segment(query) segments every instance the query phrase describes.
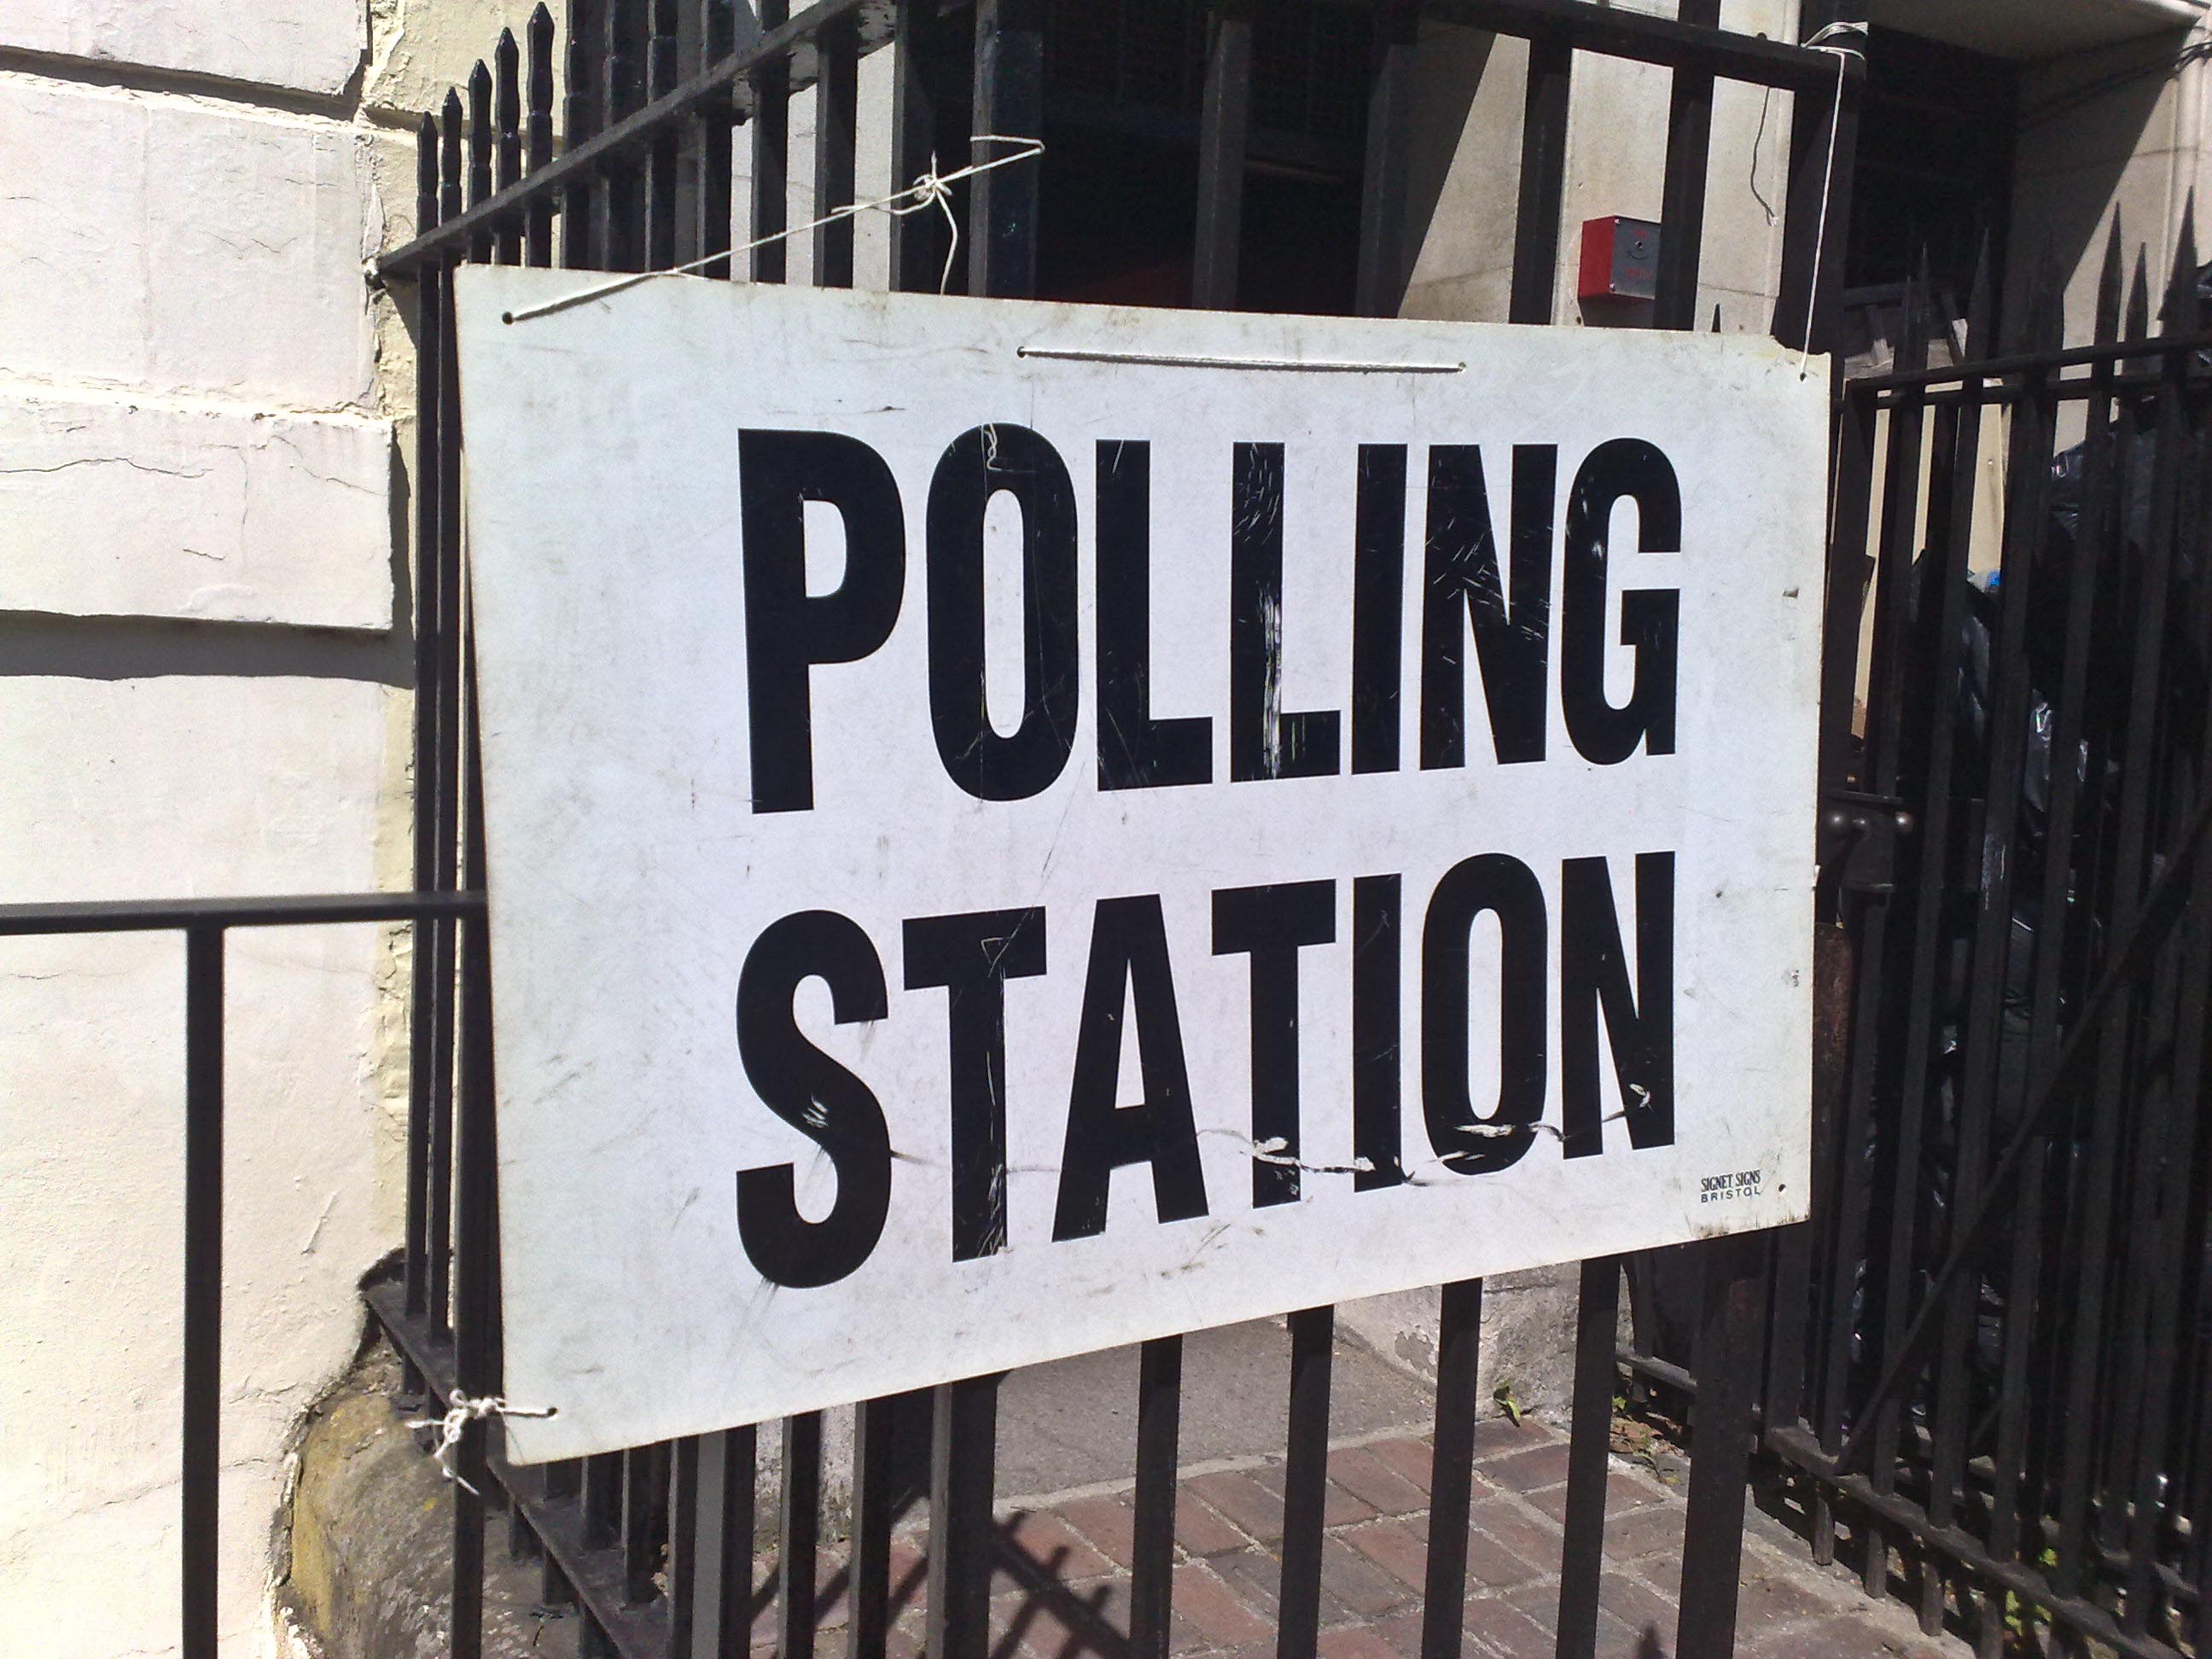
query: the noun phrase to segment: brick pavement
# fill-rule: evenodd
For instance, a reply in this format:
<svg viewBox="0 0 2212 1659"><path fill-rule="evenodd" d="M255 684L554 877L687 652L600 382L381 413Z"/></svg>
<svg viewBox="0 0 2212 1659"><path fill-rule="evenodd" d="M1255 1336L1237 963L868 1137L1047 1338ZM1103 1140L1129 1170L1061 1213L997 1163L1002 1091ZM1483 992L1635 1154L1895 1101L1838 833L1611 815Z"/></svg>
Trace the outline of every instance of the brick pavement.
<svg viewBox="0 0 2212 1659"><path fill-rule="evenodd" d="M1419 1650L1431 1448L1425 1437L1399 1434L1332 1449L1321 1588L1321 1659L1413 1659ZM1001 1507L1000 1566L994 1578L994 1659L1124 1659L1133 1514L1126 1486ZM1551 1659L1556 1635L1566 1438L1542 1425L1493 1419L1478 1429L1465 1625L1467 1659ZM1171 1650L1181 1659L1272 1659L1282 1513L1280 1462L1249 1460L1191 1472L1179 1485ZM1747 1534L1738 1642L1743 1659L1936 1659L1964 1648L1923 1639L1899 1607L1865 1601L1852 1579L1814 1567L1802 1546L1766 1537L1770 1525ZM1684 1501L1681 1492L1615 1459L1608 1480L1606 1565L1600 1591L1598 1650L1602 1659L1663 1659L1673 1651ZM927 1577L921 1530L907 1527L894 1540L892 1659L921 1654ZM845 1559L842 1548L824 1551L820 1565L822 1653L841 1652ZM776 1612L772 1558L759 1564L754 1659L772 1659Z"/></svg>

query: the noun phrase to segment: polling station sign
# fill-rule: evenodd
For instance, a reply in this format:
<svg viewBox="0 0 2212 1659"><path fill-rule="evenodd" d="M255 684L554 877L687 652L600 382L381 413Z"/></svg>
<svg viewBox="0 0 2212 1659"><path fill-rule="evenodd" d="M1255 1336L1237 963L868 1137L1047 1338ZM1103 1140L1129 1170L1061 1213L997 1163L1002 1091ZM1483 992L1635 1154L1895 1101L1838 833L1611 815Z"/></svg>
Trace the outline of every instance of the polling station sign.
<svg viewBox="0 0 2212 1659"><path fill-rule="evenodd" d="M575 288L574 272L464 268L459 334L490 868L507 1396L558 1414L508 1425L526 1460L635 1444L1321 1303L1802 1218L1808 1198L1812 848L1826 382L1766 341L1651 333L1153 312L667 280L507 323Z"/></svg>

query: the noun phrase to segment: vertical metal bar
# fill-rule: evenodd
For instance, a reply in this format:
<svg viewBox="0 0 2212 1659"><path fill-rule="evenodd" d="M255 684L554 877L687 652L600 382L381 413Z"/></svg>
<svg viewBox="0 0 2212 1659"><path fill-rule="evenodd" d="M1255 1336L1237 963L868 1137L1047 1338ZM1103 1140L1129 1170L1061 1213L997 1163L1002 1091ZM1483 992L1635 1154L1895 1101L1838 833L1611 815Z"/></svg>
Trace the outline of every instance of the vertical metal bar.
<svg viewBox="0 0 2212 1659"><path fill-rule="evenodd" d="M700 255L726 254L732 243L732 140L735 125L731 106L726 101L708 107L701 116L702 156L697 177ZM721 62L735 52L735 17L733 0L699 0L703 10L701 25L703 60L709 65ZM725 280L732 274L728 258L719 258L702 268L702 276Z"/></svg>
<svg viewBox="0 0 2212 1659"><path fill-rule="evenodd" d="M1773 328L1774 337L1789 347L1827 349L1832 339L1850 220L1862 88L1848 72L1848 58L1838 54L1838 85L1824 96L1818 91L1802 93L1795 100L1783 252Z"/></svg>
<svg viewBox="0 0 2212 1659"><path fill-rule="evenodd" d="M623 1458L620 1453L594 1454L585 1458L582 1476L582 1537L586 1548L605 1548L615 1545L620 1537L623 1500Z"/></svg>
<svg viewBox="0 0 2212 1659"><path fill-rule="evenodd" d="M605 125L613 126L641 106L647 30L643 0L603 0L605 52L602 68L602 110ZM598 221L593 239L602 268L624 271L642 269L642 202L635 162L617 158L605 164L598 198Z"/></svg>
<svg viewBox="0 0 2212 1659"><path fill-rule="evenodd" d="M758 1431L750 1425L726 1431L715 1437L721 1462L720 1554L716 1570L718 1593L714 1604L715 1636L710 1646L715 1659L749 1659L750 1649L753 1548L756 1531L756 1475Z"/></svg>
<svg viewBox="0 0 2212 1659"><path fill-rule="evenodd" d="M417 891L432 890L435 878L434 774L439 694L437 547L439 531L442 346L445 267L434 261L419 276L416 299L417 397L415 466L410 483L414 508L412 613L415 683L414 737L413 881ZM435 922L422 919L411 923L409 1102L405 1206L404 1308L410 1316L422 1316L428 1304L428 1220L434 1006ZM439 223L439 129L426 113L418 131L417 228L428 229ZM422 1385L410 1364L407 1380L412 1393Z"/></svg>
<svg viewBox="0 0 2212 1659"><path fill-rule="evenodd" d="M788 1417L784 1421L782 1486L778 1571L781 1602L780 1659L811 1659L815 1644L817 1572L822 1467L822 1419L819 1413L805 1413Z"/></svg>
<svg viewBox="0 0 2212 1659"><path fill-rule="evenodd" d="M665 270L678 263L680 134L677 123L670 122L652 139L646 159L644 203L644 269ZM674 90L680 78L680 16L682 0L650 0L650 35L646 60L647 97L658 98Z"/></svg>
<svg viewBox="0 0 2212 1659"><path fill-rule="evenodd" d="M1581 1265L1566 1500L1559 1602L1557 1659L1594 1659L1605 1515L1607 1470L1616 1370L1615 1347L1622 1264L1617 1256L1586 1259ZM1711 1376L1699 1365L1699 1416L1701 1421Z"/></svg>
<svg viewBox="0 0 2212 1659"><path fill-rule="evenodd" d="M892 116L893 175L896 185L905 185L940 164L937 152L941 117L934 91L945 33L934 0L898 0L896 24ZM947 225L943 215L932 212L894 216L890 222L890 283L896 291L933 291L945 283L948 246Z"/></svg>
<svg viewBox="0 0 2212 1659"><path fill-rule="evenodd" d="M665 1442L629 1449L623 1455L621 1536L625 1600L635 1605L652 1601L658 1591L655 1583L668 1449Z"/></svg>
<svg viewBox="0 0 2212 1659"><path fill-rule="evenodd" d="M854 1409L853 1498L854 1510L848 1580L848 1659L884 1659L890 1623L890 1549L895 1492L894 1400L881 1398L859 1403Z"/></svg>
<svg viewBox="0 0 2212 1659"><path fill-rule="evenodd" d="M982 1659L989 1650L989 1587L994 1537L992 1507L995 1473L995 1436L1000 1376L991 1376L939 1386L933 1390L927 1650L933 1659Z"/></svg>
<svg viewBox="0 0 2212 1659"><path fill-rule="evenodd" d="M673 1443L670 1477L667 1568L670 1659L691 1659L701 1578L698 1557L701 1438L687 1435Z"/></svg>
<svg viewBox="0 0 2212 1659"><path fill-rule="evenodd" d="M1431 1508L1419 1659L1459 1659L1462 1648L1473 1474L1474 1439L1479 1406L1477 1393L1482 1304L1482 1280L1476 1279L1446 1283L1441 1291L1436 1414L1432 1452Z"/></svg>
<svg viewBox="0 0 2212 1659"><path fill-rule="evenodd" d="M788 167L790 70L787 59L780 58L754 72L754 89L751 224L753 238L776 238L788 225ZM782 240L769 240L752 250L750 268L752 281L779 283L787 278L787 251ZM758 0L757 17L763 33L781 27L789 19L788 0Z"/></svg>
<svg viewBox="0 0 2212 1659"><path fill-rule="evenodd" d="M2046 1147L2039 1136L2023 1162L2008 1285L1989 1534L1990 1553L2001 1564L2023 1559L2023 1538L2038 1534L2044 1504L2038 1498L2033 1519L2023 1514L2021 1492L2029 1452L2031 1413L2049 1389L2031 1380L2045 1254ZM2078 756L2084 743L2094 621L2103 549L2116 519L2113 514L2112 361L2105 361L2091 370L2096 391L2087 404L2082 510L2067 570L2065 640L2059 684L2052 692L2055 720L2051 751L2053 757ZM2055 1064L2061 1032L2061 1000L2071 918L2069 914L2083 769L2074 763L2051 765L2045 866L2036 933L2024 1087L2028 1100L2040 1097ZM2118 343L2123 290L2122 244L2116 215L2100 289L2094 337L2101 346ZM1986 1601L1979 1641L1991 1653L2005 1638L1998 1607ZM1925 833L1936 836L1943 826L1930 823ZM1904 1269L1893 1267L1893 1285Z"/></svg>
<svg viewBox="0 0 2212 1659"><path fill-rule="evenodd" d="M459 1067L455 1159L455 1391L478 1399L500 1394L501 1365L497 1310L496 1160L490 945L488 923L479 916L462 928L459 1016ZM487 1422L474 1418L465 1425L453 1458L455 1472L452 1650L457 1659L477 1659L483 1643L485 1509L497 1492L486 1462ZM471 887L480 889L487 878L480 719L471 611L463 617L462 688L467 695L463 744L463 805L465 810L465 876Z"/></svg>
<svg viewBox="0 0 2212 1659"><path fill-rule="evenodd" d="M495 188L503 191L519 182L522 175L522 112L520 50L511 30L502 30L496 45L494 58L495 82ZM502 222L496 237L496 259L501 264L518 264L522 259L523 228L520 216L511 216Z"/></svg>
<svg viewBox="0 0 2212 1659"><path fill-rule="evenodd" d="M1358 261L1355 281L1355 312L1364 316L1395 316L1401 301L1407 266L1406 217L1413 123L1413 72L1419 25L1418 7L1408 0L1395 0L1373 13L1375 31L1364 155Z"/></svg>
<svg viewBox="0 0 2212 1659"><path fill-rule="evenodd" d="M568 0L563 127L566 146L572 150L600 130L599 100L605 89L601 58L605 40L602 0ZM588 180L580 180L564 188L561 197L562 265L570 269L591 269L594 262L592 187Z"/></svg>
<svg viewBox="0 0 2212 1659"><path fill-rule="evenodd" d="M1970 380L1941 434L1929 514L1932 593L1923 583L1921 604L1927 614L1913 667L1930 692L1913 701L1916 740L1911 746L1918 786L1913 805L1918 815L1917 878L1911 884L1909 960L1901 1062L1898 1069L1887 1261L1877 1358L1896 1352L1904 1338L1917 1263L1913 1249L1925 1181L1922 1150L1949 939L1955 924L1947 896L1957 845L1951 828L1967 637L1966 614L1983 409L1981 382ZM1993 301L1988 254L1984 247L1970 310L1969 353L1986 353ZM1881 1471L1880 1491L1893 1486L1899 1413L1895 1401L1885 1401L1878 1408L1874 1467ZM1917 333L1909 341L1915 365L1925 359ZM1877 1021L1881 1011L1869 1007L1865 1018Z"/></svg>
<svg viewBox="0 0 2212 1659"><path fill-rule="evenodd" d="M2167 1442L2170 1408L2181 1356L2177 1334L2192 1218L2188 1195L2198 1172L2196 1146L2205 1105L2206 987L2212 935L2212 876L2201 856L2172 957L2178 975L2171 1024L2152 1035L2152 1046L2172 1053L2164 1087L2149 1087L2138 1132L2140 1153L2135 1198L2136 1236L2130 1246L2131 1290L2124 1328L2142 1332L2130 1392L2138 1411L2131 1462L2123 1454L2110 1474L2112 1491L2128 1498L2125 1630L2138 1635L2148 1627L2161 1534L2183 1496L2178 1444ZM2176 657L2206 663L2206 629L2189 629L2187 621L2212 622L2204 522L2205 438L2193 427L2202 419L2202 400L2189 397L2193 357L2168 351L2160 390L2158 464L2175 472L2171 531L2177 544L2167 556L2190 573L2184 591L2193 596L2196 617L2177 617ZM2187 699L2199 724L2200 753L2185 757L2185 727L2174 712L2131 707L2130 720L2166 720L2173 729L2166 738L2170 810L2212 788L2212 726L2201 684ZM2164 322L2168 337L2195 337L2203 325L2197 285L2193 223L2185 223ZM2197 762L2194 781L2184 778L2185 759ZM2172 499L2163 479L2158 501Z"/></svg>
<svg viewBox="0 0 2212 1659"><path fill-rule="evenodd" d="M481 205L492 193L495 136L493 125L493 85L489 70L482 59L474 64L468 82L469 138L468 205L472 208ZM481 228L470 237L468 257L471 262L488 263L495 257L495 243L492 231Z"/></svg>
<svg viewBox="0 0 2212 1659"><path fill-rule="evenodd" d="M436 752L428 788L433 812L431 891L454 891L458 871L461 499L458 356L453 315L453 263L447 263L441 286L439 395L438 532L435 560L438 668L434 681L438 705ZM451 1331L451 1303L456 930L449 917L434 924L431 969L434 990L430 1073L432 1097L426 1292L433 1331L442 1335ZM441 222L462 212L463 112L459 95L450 91L444 103L441 134Z"/></svg>
<svg viewBox="0 0 2212 1659"><path fill-rule="evenodd" d="M186 930L185 1218L181 1506L180 1516L181 1628L179 1651L184 1659L216 1659L218 1630L221 1430L221 1326L222 1270L224 1039L224 933L219 926L197 923Z"/></svg>
<svg viewBox="0 0 2212 1659"><path fill-rule="evenodd" d="M973 130L975 133L1022 138L1042 137L1043 125L1042 0L976 0ZM1036 295L1040 163L1034 162L981 173L971 180L969 206L969 292L975 295L1025 298Z"/></svg>
<svg viewBox="0 0 2212 1659"><path fill-rule="evenodd" d="M1695 328L1715 77L1709 72L1678 68L1673 72L1667 152L1662 191L1662 215L1653 319L1654 327L1685 331ZM1718 27L1721 0L1681 0L1680 21L1700 27Z"/></svg>
<svg viewBox="0 0 2212 1659"><path fill-rule="evenodd" d="M1553 320L1557 281L1573 50L1568 35L1540 33L1529 37L1521 167L1509 321L1520 324L1550 324Z"/></svg>
<svg viewBox="0 0 2212 1659"><path fill-rule="evenodd" d="M554 22L550 10L541 0L529 20L526 33L526 107L523 165L526 175L537 173L552 161L554 148L553 103ZM524 263L535 268L552 264L553 202L550 193L540 191L526 215Z"/></svg>
<svg viewBox="0 0 2212 1659"><path fill-rule="evenodd" d="M1236 307L1240 262L1242 204L1249 129L1254 19L1250 7L1242 0L1218 0L1210 9L1198 157L1198 202L1192 304L1200 308L1232 309Z"/></svg>
<svg viewBox="0 0 2212 1659"><path fill-rule="evenodd" d="M818 72L816 84L815 217L819 219L854 202L856 137L858 45L851 29L841 27L827 31L817 44ZM849 216L818 226L814 233L812 281L817 287L851 288L854 278L855 229Z"/></svg>
<svg viewBox="0 0 2212 1659"><path fill-rule="evenodd" d="M1149 1340L1140 1349L1138 1411L1130 1626L1131 1659L1166 1659L1170 1640L1183 1339L1178 1335Z"/></svg>
<svg viewBox="0 0 2212 1659"><path fill-rule="evenodd" d="M1861 1331L1857 1294L1875 1209L1880 1146L1876 1101L1889 1093L1883 1082L1893 1057L1887 988L1903 933L1891 895L1876 892L1856 902L1859 941L1847 1091L1838 1157L1836 1249L1827 1263L1826 1351L1820 1406L1823 1429L1832 1432L1848 1407L1849 1358ZM1881 797L1893 796L1902 783L1911 650L1912 562L1919 542L1921 465L1925 434L1925 403L1915 394L1891 409L1876 578L1862 787ZM1870 1515L1862 1517L1863 1583L1869 1596L1881 1592L1890 1555L1884 1528ZM1917 289L1908 290L1908 319L1897 362L1909 370L1925 367L1929 345ZM1899 1188L1892 1201L1915 1202L1917 1170L1892 1164ZM1884 1459L1869 1474L1876 1491L1886 1493L1895 1485L1894 1460Z"/></svg>
<svg viewBox="0 0 2212 1659"><path fill-rule="evenodd" d="M1334 1320L1333 1306L1293 1312L1288 1321L1291 1346L1291 1365L1284 1487L1284 1532L1279 1605L1278 1659L1314 1659L1318 1636L1320 1583L1328 1450L1329 1406Z"/></svg>
<svg viewBox="0 0 2212 1659"><path fill-rule="evenodd" d="M1706 1243L1703 1314L1693 1358L1699 1388L1692 1426L1692 1467L1685 1523L1676 1653L1679 1659L1728 1659L1735 1651L1747 1486L1753 1434L1753 1394L1765 1315L1764 1240L1756 1234L1742 1234Z"/></svg>

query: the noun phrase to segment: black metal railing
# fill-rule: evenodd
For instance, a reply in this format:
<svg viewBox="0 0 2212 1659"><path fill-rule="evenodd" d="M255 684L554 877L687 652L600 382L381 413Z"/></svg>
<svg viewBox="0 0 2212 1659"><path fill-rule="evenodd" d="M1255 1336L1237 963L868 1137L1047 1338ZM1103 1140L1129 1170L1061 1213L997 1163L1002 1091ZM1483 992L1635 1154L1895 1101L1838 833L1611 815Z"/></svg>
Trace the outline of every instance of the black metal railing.
<svg viewBox="0 0 2212 1659"><path fill-rule="evenodd" d="M254 905L177 914L194 943L195 1199L188 1267L185 1659L213 1655L215 1339L220 1298L209 1146L221 1102L206 1057L219 1051L219 1005L209 1000L222 928L285 920L406 920L414 929L404 1271L369 1295L415 1397L496 1395L501 1374L489 944L479 922L486 871L463 528L452 273L467 261L630 272L702 260L704 276L784 280L781 241L732 254L734 221L764 238L787 226L791 95L816 88L815 216L854 199L858 59L895 41L892 170L901 183L967 149L969 132L1042 133L1045 0L825 0L791 16L784 0L760 0L757 28L727 0L568 0L565 46L544 6L421 125L416 236L376 262L415 329L419 386L413 462L416 893L293 916ZM1775 334L1791 345L1826 340L1837 283L1848 202L1861 67L1851 57L1719 30L1719 0L1684 0L1676 19L1569 0L1382 0L1358 8L1370 16L1355 311L1392 315L1403 293L1416 29L1424 21L1500 32L1529 42L1509 319L1549 324L1555 313L1571 84L1579 53L1638 61L1672 75L1665 166L1666 241L1654 316L1663 327L1694 325L1716 78L1797 92ZM455 1447L449 1643L456 1659L482 1653L488 1516L504 1512L509 1548L542 1558L545 1599L578 1607L585 1654L747 1653L754 1620L755 1426L538 1468L511 1468L479 1420ZM1695 1363L1710 1382L1697 1421L1676 1650L1697 1659L1733 1651L1755 1360L1765 1336L1764 1243L1735 1238L1698 1248L1705 1285ZM998 1378L951 1382L933 1395L927 1647L942 1659L981 1659L988 1642ZM1561 1659L1589 1659L1595 1645L1620 1261L1584 1263L1559 1606ZM1481 1285L1443 1287L1424 1659L1455 1659L1462 1649ZM1222 4L1206 34L1192 302L1225 303L1236 294L1255 12ZM1279 1649L1283 1659L1314 1659L1334 1310L1293 1316ZM1146 1344L1139 1389L1129 1655L1163 1659L1169 1644L1182 1339ZM884 1653L896 1413L881 1401L857 1404L849 1578L853 1659ZM984 297L1035 294L1040 241L1038 168L1023 166L979 176L961 187L966 291ZM814 1413L782 1425L779 1652L808 1659L814 1650L823 1419ZM943 219L921 213L890 222L891 285L935 289L950 246ZM814 281L853 282L850 222L814 231ZM750 141L750 201L733 201L732 137L742 125ZM42 932L52 909L8 914L0 931Z"/></svg>
<svg viewBox="0 0 2212 1659"><path fill-rule="evenodd" d="M1826 753L1830 923L1823 939L1836 1045L1820 1098L1814 1224L1779 1242L1765 1443L1819 1483L1811 1517L1817 1551L1832 1551L1837 1498L1851 1518L1869 1594L1888 1588L1893 1543L1903 1547L1927 1629L1951 1620L1994 1655L2012 1627L2046 1621L2143 1659L2212 1651L2212 1093L2206 1066L2212 956L2212 383L2204 289L2185 228L2153 336L2148 267L2127 287L2114 223L2089 346L2063 349L2057 272L2030 283L2020 350L1992 355L1987 268L1968 321L1966 363L1931 368L1924 326L1907 334L1893 371L1849 383L1839 409ZM1630 1360L1649 1377L1684 1383L1645 1330ZM1850 684L1863 621L1871 630L1866 699L1855 716ZM2002 504L1984 503L1977 484L2000 442L2005 464Z"/></svg>

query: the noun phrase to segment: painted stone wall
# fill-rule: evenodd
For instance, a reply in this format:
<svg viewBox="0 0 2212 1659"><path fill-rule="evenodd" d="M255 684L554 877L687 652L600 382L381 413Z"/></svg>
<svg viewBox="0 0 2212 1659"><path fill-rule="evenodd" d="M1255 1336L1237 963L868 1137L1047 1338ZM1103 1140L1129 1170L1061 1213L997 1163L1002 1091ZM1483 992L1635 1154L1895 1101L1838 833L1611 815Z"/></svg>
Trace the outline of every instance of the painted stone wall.
<svg viewBox="0 0 2212 1659"><path fill-rule="evenodd" d="M437 30L377 0L15 0L0 11L0 896L10 901L344 890L406 884L410 604L392 532L405 521L406 340L362 267L413 210L412 121L428 77L464 70L447 30L488 46L501 18L486 0L436 0ZM183 951L173 938L10 941L0 959L0 1623L9 1652L67 1658L173 1652L176 1638L181 1326ZM237 933L229 946L222 1621L227 1653L276 1650L272 1538L297 1420L354 1356L362 1330L358 1278L398 1242L405 1086L403 1012L391 996L404 942L351 928Z"/></svg>

